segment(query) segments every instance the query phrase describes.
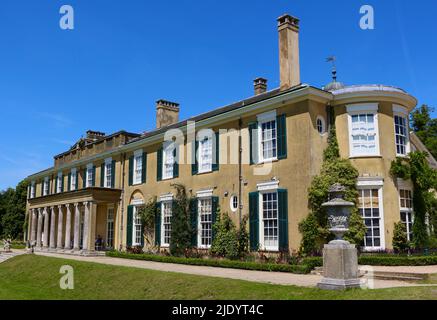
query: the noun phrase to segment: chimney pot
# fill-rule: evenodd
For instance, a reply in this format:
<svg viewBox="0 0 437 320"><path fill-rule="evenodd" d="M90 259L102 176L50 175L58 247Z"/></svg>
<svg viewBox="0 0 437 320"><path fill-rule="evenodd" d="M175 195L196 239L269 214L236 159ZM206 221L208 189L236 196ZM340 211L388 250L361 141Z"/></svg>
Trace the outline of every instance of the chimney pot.
<svg viewBox="0 0 437 320"><path fill-rule="evenodd" d="M300 77L299 40L299 19L286 14L281 16L277 19L278 23L279 43L279 55L280 77L280 90L286 90L290 88L301 84Z"/></svg>
<svg viewBox="0 0 437 320"><path fill-rule="evenodd" d="M258 95L266 92L267 90L267 79L260 77L259 77L254 80L254 85L255 95Z"/></svg>
<svg viewBox="0 0 437 320"><path fill-rule="evenodd" d="M179 104L174 102L172 102L165 100L161 99L157 101L156 102L156 119L157 127L158 129L162 127L168 126L178 122L179 120Z"/></svg>

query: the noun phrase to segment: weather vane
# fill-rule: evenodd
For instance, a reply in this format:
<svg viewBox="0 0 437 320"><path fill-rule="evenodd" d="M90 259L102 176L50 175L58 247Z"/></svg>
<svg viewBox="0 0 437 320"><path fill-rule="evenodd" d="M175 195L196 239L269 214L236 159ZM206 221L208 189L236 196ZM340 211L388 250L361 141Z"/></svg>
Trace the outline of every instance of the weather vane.
<svg viewBox="0 0 437 320"><path fill-rule="evenodd" d="M336 82L337 78L336 73L337 75L336 67L336 63L335 65L336 59L336 57L332 55L327 58L326 57L326 62L331 62L332 64L332 77L334 82Z"/></svg>

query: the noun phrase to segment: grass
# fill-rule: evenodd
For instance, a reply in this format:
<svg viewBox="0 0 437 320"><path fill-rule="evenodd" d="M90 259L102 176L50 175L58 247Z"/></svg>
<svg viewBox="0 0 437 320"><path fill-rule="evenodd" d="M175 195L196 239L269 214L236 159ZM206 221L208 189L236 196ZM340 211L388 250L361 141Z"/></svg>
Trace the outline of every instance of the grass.
<svg viewBox="0 0 437 320"><path fill-rule="evenodd" d="M0 264L0 299L232 299L339 299L352 299L356 300L371 299L437 299L437 285L432 287L400 288L373 290L366 290L356 289L339 292L325 291L314 288L274 285L227 279L189 275L126 267L114 266L56 258L31 255L21 255ZM71 265L74 269L75 290L62 290L59 286L59 281L62 276L59 272L61 265Z"/></svg>

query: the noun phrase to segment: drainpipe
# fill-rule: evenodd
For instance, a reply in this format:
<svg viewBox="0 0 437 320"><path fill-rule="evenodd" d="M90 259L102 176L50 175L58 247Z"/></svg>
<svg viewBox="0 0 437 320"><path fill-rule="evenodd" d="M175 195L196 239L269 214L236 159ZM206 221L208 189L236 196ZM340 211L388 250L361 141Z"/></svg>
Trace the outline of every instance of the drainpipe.
<svg viewBox="0 0 437 320"><path fill-rule="evenodd" d="M242 138L241 133L242 121L241 116L238 120L238 130L239 134L238 141L238 147L239 153L238 157L239 177L238 202L239 200L239 224L241 227L242 217L242 210L243 206L242 201L242 185L243 181L242 170Z"/></svg>
<svg viewBox="0 0 437 320"><path fill-rule="evenodd" d="M120 199L121 205L120 215L119 230L119 248L120 252L122 249L123 233L124 227L123 229L124 213L124 203L125 175L125 162L126 154L122 152L122 158L121 156L122 161L121 166L122 164L121 188L121 201Z"/></svg>

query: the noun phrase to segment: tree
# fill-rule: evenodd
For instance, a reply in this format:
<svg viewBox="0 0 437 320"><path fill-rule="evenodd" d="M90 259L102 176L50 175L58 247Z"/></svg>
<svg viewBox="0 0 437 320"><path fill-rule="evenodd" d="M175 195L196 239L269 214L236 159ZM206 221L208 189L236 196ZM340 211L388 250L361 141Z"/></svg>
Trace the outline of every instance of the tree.
<svg viewBox="0 0 437 320"><path fill-rule="evenodd" d="M339 183L346 188L345 197L345 201L350 201L356 204L358 196L358 192L356 187L358 175L358 171L353 167L349 160L340 158L338 143L337 141L335 127L332 127L329 134L328 145L324 152L324 158L320 175L314 177L309 190L309 205L311 209L310 215L299 224L299 230L302 235L302 239L300 249L300 253L304 255L314 254L321 251L323 245L333 238L333 234L329 231L328 220L325 208L321 205L328 200L328 190L334 183ZM366 228L360 215L356 207L353 207L349 221L349 231L345 234L344 239L355 244L360 244L365 236Z"/></svg>
<svg viewBox="0 0 437 320"><path fill-rule="evenodd" d="M22 238L24 232L25 222L26 203L27 199L28 182L23 180L17 185L15 189L10 188L0 194L0 228L1 236L14 239Z"/></svg>
<svg viewBox="0 0 437 320"><path fill-rule="evenodd" d="M437 172L429 166L427 159L428 153L415 151L410 153L408 158L398 158L392 162L390 172L393 177L412 181L413 187L413 204L414 212L413 235L413 246L417 248L425 248L428 243L428 235L426 223L426 214L434 211L435 205L435 199L433 188L435 191L437 184Z"/></svg>
<svg viewBox="0 0 437 320"><path fill-rule="evenodd" d="M191 247L192 229L190 221L190 207L191 199L187 195L185 186L178 184L171 185L176 189L176 194L175 198L173 202L173 206L171 222L171 226L172 230L170 244L170 252L172 255L179 256L184 255L187 249Z"/></svg>
<svg viewBox="0 0 437 320"><path fill-rule="evenodd" d="M411 126L413 130L429 151L433 156L437 158L437 119L432 119L431 114L435 109L423 104L422 106L416 108L411 114Z"/></svg>
<svg viewBox="0 0 437 320"><path fill-rule="evenodd" d="M403 252L409 248L409 243L407 235L407 230L406 226L403 222L399 221L399 222L395 223L394 227L393 238L393 249L398 252Z"/></svg>
<svg viewBox="0 0 437 320"><path fill-rule="evenodd" d="M225 213L221 214L219 209L217 209L217 220L213 225L214 235L215 235L212 243L211 250L213 254L231 259L235 259L239 257L239 251L238 236L236 228L229 215Z"/></svg>

